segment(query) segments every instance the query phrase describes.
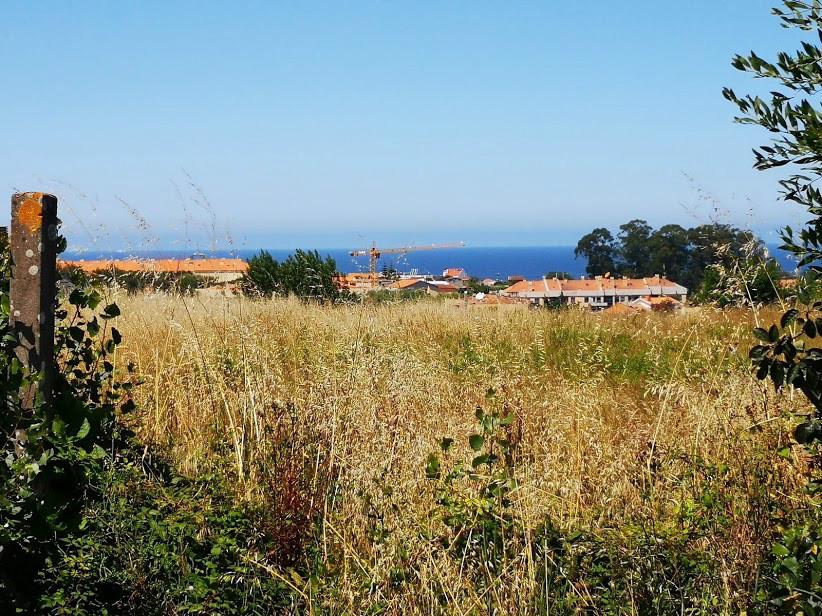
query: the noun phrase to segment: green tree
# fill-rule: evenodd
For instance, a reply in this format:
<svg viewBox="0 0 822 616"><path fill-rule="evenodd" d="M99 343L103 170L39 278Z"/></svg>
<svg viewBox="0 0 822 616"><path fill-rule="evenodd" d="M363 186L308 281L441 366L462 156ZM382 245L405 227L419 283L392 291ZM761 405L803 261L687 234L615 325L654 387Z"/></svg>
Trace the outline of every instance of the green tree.
<svg viewBox="0 0 822 616"><path fill-rule="evenodd" d="M338 273L335 260L328 255L324 260L316 250L308 251L299 249L280 263L265 250L248 260L249 266L242 283L243 290L248 294L267 296L292 294L302 299L313 299L323 301L335 301L343 296L334 280Z"/></svg>
<svg viewBox="0 0 822 616"><path fill-rule="evenodd" d="M725 224L711 223L697 226L688 230L688 238L690 246L688 263L682 276L681 283L694 290L702 286L703 279L710 268L719 264L726 269L733 269L735 263L753 258L764 259L764 248L760 240L750 232Z"/></svg>
<svg viewBox="0 0 822 616"><path fill-rule="evenodd" d="M615 273L616 267L615 263L616 249L614 238L607 228L597 228L580 239L575 249L575 255L578 259L581 255L587 259L586 272L591 276L603 275L608 272Z"/></svg>
<svg viewBox="0 0 822 616"><path fill-rule="evenodd" d="M618 235L619 243L618 255L620 260L619 269L625 275L632 277L647 276L655 272L649 271L651 266L650 241L652 230L645 220L635 219L620 226L620 231Z"/></svg>
<svg viewBox="0 0 822 616"><path fill-rule="evenodd" d="M661 227L650 235L648 241L651 273L657 273L668 277L673 280L683 285L690 258L690 243L687 230L677 224L669 224Z"/></svg>

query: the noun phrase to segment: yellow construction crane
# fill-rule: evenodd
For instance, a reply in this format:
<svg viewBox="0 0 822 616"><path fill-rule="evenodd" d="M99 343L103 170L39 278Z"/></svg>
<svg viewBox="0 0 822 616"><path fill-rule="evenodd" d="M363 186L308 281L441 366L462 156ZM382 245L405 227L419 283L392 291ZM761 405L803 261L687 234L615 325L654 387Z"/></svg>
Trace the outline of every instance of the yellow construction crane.
<svg viewBox="0 0 822 616"><path fill-rule="evenodd" d="M456 248L465 247L465 242L435 244L416 246L409 246L390 248L378 248L375 241L369 249L353 250L349 254L354 257L369 256L369 270L371 274L377 274L377 262L381 255L386 254L405 254L410 252Z"/></svg>

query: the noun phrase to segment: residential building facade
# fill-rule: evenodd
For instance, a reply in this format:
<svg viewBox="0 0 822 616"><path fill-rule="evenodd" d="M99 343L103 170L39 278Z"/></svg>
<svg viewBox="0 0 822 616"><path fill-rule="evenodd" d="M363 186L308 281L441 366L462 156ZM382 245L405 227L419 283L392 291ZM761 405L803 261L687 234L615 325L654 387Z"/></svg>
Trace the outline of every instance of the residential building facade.
<svg viewBox="0 0 822 616"><path fill-rule="evenodd" d="M563 280L557 278L536 280L525 280L515 283L500 293L508 296L526 298L536 305L554 304L583 306L595 310L600 310L619 304L628 304L640 298L659 297L668 297L679 302L685 302L687 295L687 288L660 276L636 279L597 277L593 279Z"/></svg>

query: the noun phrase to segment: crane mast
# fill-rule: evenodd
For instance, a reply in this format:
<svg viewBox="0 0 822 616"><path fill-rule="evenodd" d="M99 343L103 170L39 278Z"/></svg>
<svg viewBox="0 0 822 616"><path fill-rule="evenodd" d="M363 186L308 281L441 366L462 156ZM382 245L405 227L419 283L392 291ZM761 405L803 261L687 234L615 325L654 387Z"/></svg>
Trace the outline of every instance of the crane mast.
<svg viewBox="0 0 822 616"><path fill-rule="evenodd" d="M377 274L377 262L382 254L404 254L417 251L447 249L464 247L466 243L462 242L399 247L385 248L378 248L376 242L372 242L372 246L366 249L352 250L349 254L354 257L361 256L369 256L369 270L371 274Z"/></svg>

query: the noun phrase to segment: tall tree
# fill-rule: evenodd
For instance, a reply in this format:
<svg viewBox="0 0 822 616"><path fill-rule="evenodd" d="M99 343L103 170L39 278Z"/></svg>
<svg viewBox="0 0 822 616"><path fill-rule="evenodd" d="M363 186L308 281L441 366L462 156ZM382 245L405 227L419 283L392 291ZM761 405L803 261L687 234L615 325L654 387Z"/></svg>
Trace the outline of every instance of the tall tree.
<svg viewBox="0 0 822 616"><path fill-rule="evenodd" d="M690 243L687 230L676 224L667 224L653 232L648 240L650 269L655 273L666 276L684 285L690 257Z"/></svg>
<svg viewBox="0 0 822 616"><path fill-rule="evenodd" d="M282 262L278 262L267 251L263 251L249 260L249 266L242 285L246 293L268 296L278 294L285 295L292 294L304 299L314 299L322 301L339 299L341 295L334 279L337 274L336 261L328 255L324 260L316 250L308 251L298 249Z"/></svg>
<svg viewBox="0 0 822 616"><path fill-rule="evenodd" d="M581 255L587 259L586 272L591 276L602 275L609 272L615 273L616 268L615 264L616 248L614 238L607 228L597 228L580 239L575 250L575 255L578 259Z"/></svg>
<svg viewBox="0 0 822 616"><path fill-rule="evenodd" d="M645 276L652 274L650 270L650 250L649 241L652 229L645 220L635 219L620 226L618 237L620 244L619 253L621 273L630 277Z"/></svg>
<svg viewBox="0 0 822 616"><path fill-rule="evenodd" d="M700 286L709 268L718 265L726 268L733 268L735 262L743 261L764 255L762 243L749 231L742 230L727 224L711 223L697 226L688 230L688 237L691 248L688 266L683 279L685 285L694 290Z"/></svg>
<svg viewBox="0 0 822 616"><path fill-rule="evenodd" d="M643 220L633 220L620 226L619 240L615 240L608 230L603 228L595 229L580 240L575 251L576 256L586 256L589 260L588 274L599 275L609 272L635 277L643 277L657 274L664 275L694 291L703 287L703 280L711 267L719 266L727 270L741 267L747 272L756 260L764 264L765 258L764 244L750 232L728 225L713 223L687 229L675 224L666 225L655 231ZM710 293L702 293L701 297L710 297Z"/></svg>

